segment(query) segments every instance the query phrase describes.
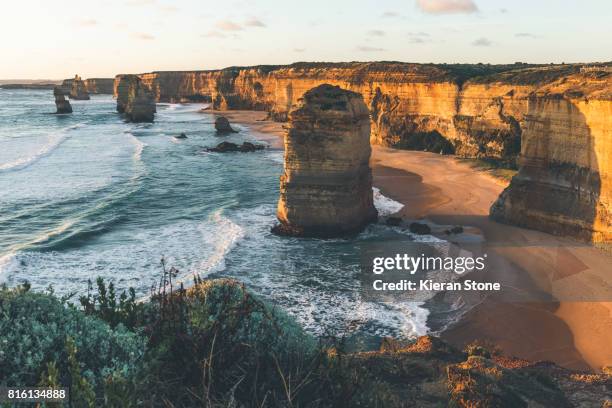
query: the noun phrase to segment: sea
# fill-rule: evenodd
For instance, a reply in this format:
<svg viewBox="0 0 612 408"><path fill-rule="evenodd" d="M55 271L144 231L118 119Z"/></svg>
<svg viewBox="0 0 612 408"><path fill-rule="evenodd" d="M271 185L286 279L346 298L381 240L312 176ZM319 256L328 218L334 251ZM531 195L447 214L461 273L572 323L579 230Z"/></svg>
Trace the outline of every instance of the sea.
<svg viewBox="0 0 612 408"><path fill-rule="evenodd" d="M364 242L384 242L393 231L381 223L372 225L357 237L327 240L281 237L272 234L283 163L283 151L271 147L258 152L222 154L205 152L221 141L267 143L244 125L234 124L241 132L222 138L215 135L212 115L201 112L202 104L158 104L154 124L127 124L116 112L114 99L109 95L93 95L89 101L71 101L75 113L57 116L51 90L0 90L0 282L12 287L27 280L35 290L53 290L56 294L77 296L87 291L88 281L101 277L122 289L133 287L140 296L146 296L161 274L160 260L180 270L177 279L190 285L195 275L202 278L235 277L262 298L295 318L307 332L317 336L329 335L368 339L385 337L408 338L427 333L428 309L423 302L368 302L360 295L359 266L360 249ZM375 204L381 214L390 214L400 209L402 205L375 191ZM187 140L173 137L185 132Z"/></svg>

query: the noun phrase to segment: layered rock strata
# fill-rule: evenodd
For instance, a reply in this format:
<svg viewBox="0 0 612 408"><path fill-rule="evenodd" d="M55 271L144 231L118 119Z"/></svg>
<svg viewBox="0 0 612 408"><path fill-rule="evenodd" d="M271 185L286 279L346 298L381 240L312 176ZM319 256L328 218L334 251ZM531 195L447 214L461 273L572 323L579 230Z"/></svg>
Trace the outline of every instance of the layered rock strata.
<svg viewBox="0 0 612 408"><path fill-rule="evenodd" d="M86 90L90 94L114 94L114 78L89 78L82 81ZM70 95L75 79L71 78L69 79L65 79L62 81L61 88L66 95Z"/></svg>
<svg viewBox="0 0 612 408"><path fill-rule="evenodd" d="M56 114L67 114L73 112L70 102L67 100L65 98L63 90L59 87L55 87L53 91L54 91L54 95L56 108Z"/></svg>
<svg viewBox="0 0 612 408"><path fill-rule="evenodd" d="M586 67L579 64L532 66L517 64L508 66L383 63L299 63L286 66L262 66L205 71L148 73L140 75L159 101L210 100L214 109L266 109L274 120L286 120L290 109L307 90L324 83L332 84L361 94L368 106L371 120L371 143L380 145L445 153L521 164L522 168L510 187L491 210L493 219L588 240L605 241L609 235L609 186L608 181L610 111L612 105L610 64L597 64Z"/></svg>
<svg viewBox="0 0 612 408"><path fill-rule="evenodd" d="M377 219L377 213L373 203L371 170L369 164L371 149L369 140L370 132L369 113L361 95L335 86L324 84L306 92L290 115L290 128L285 140L284 172L280 181L280 196L276 215L281 223L274 228L274 232L285 235L325 237L340 236L361 231L367 224Z"/></svg>
<svg viewBox="0 0 612 408"><path fill-rule="evenodd" d="M371 62L367 63L299 63L286 66L262 66L203 71L141 73L140 78L154 92L157 102L210 101L216 110L243 109L267 110L272 119L285 121L291 108L306 91L323 83L329 83L361 94L370 110L372 143L394 147L458 154L462 156L492 158L512 162L520 151L521 132L527 107L528 96L544 83L580 70L579 66L566 65L550 66L530 66L519 64L498 66L476 65L445 65Z"/></svg>
<svg viewBox="0 0 612 408"><path fill-rule="evenodd" d="M77 75L73 78L69 96L71 99L78 100L89 100L90 98L88 91L84 81Z"/></svg>
<svg viewBox="0 0 612 408"><path fill-rule="evenodd" d="M491 217L495 220L594 242L610 242L612 236L612 74L600 74L588 72L567 77L543 87L529 98L520 161L520 170L491 208Z"/></svg>
<svg viewBox="0 0 612 408"><path fill-rule="evenodd" d="M128 121L135 122L153 122L156 109L155 100L153 95L149 89L142 82L138 76L134 75L120 75L117 84L116 92L117 96L117 111L125 116Z"/></svg>
<svg viewBox="0 0 612 408"><path fill-rule="evenodd" d="M113 94L114 78L89 78L84 81L87 90L89 94Z"/></svg>

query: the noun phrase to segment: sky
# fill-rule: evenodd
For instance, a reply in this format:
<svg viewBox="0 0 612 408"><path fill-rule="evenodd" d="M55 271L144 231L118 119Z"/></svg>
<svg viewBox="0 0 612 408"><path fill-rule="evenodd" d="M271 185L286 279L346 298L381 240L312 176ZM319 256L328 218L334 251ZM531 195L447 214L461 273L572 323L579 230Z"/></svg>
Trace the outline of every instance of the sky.
<svg viewBox="0 0 612 408"><path fill-rule="evenodd" d="M612 61L612 1L608 0L351 0L281 0L52 0L19 0L0 3L0 28L0 79L58 79L70 77L77 73L84 77L111 77L120 73L138 73L159 70L191 70L265 64L286 64L299 61L364 61L385 60L425 63L511 63L519 61L532 63Z"/></svg>

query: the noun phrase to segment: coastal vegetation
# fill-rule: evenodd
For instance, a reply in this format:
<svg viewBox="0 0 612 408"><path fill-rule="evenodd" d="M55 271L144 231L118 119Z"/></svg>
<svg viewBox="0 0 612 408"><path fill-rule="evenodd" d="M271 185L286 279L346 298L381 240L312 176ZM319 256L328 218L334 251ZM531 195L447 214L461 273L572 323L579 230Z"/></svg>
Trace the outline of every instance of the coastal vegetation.
<svg viewBox="0 0 612 408"><path fill-rule="evenodd" d="M458 350L435 337L425 336L407 343L385 338L379 351L347 353L343 339L333 338L316 339L305 333L289 316L250 293L240 282L226 279L204 280L196 278L190 289L174 282L178 271L162 263L162 272L147 301L138 301L133 290L118 294L113 284L99 279L75 305L71 297L59 297L50 290L40 293L32 291L27 283L14 288L2 287L0 296L0 385L7 386L69 387L72 407L125 407L148 406L173 407L387 407L420 406L493 407L551 406L579 406L585 402L603 404L602 387L611 382L607 374L575 374L548 363L534 363L502 356L496 348L485 343L469 345L465 351Z"/></svg>

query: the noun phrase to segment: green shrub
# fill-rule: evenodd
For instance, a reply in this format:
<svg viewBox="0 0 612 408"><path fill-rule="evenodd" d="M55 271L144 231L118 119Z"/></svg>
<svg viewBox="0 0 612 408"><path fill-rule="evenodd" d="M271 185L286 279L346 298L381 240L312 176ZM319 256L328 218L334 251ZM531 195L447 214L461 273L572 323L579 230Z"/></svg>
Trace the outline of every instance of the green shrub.
<svg viewBox="0 0 612 408"><path fill-rule="evenodd" d="M50 293L31 293L28 286L12 289L0 288L0 384L5 385L34 386L45 381L56 381L65 386L70 386L78 368L84 380L97 390L101 389L106 378L114 374L129 376L138 365L144 353L145 339L140 335L129 331L121 325L113 329L106 323L94 317L89 316Z"/></svg>

